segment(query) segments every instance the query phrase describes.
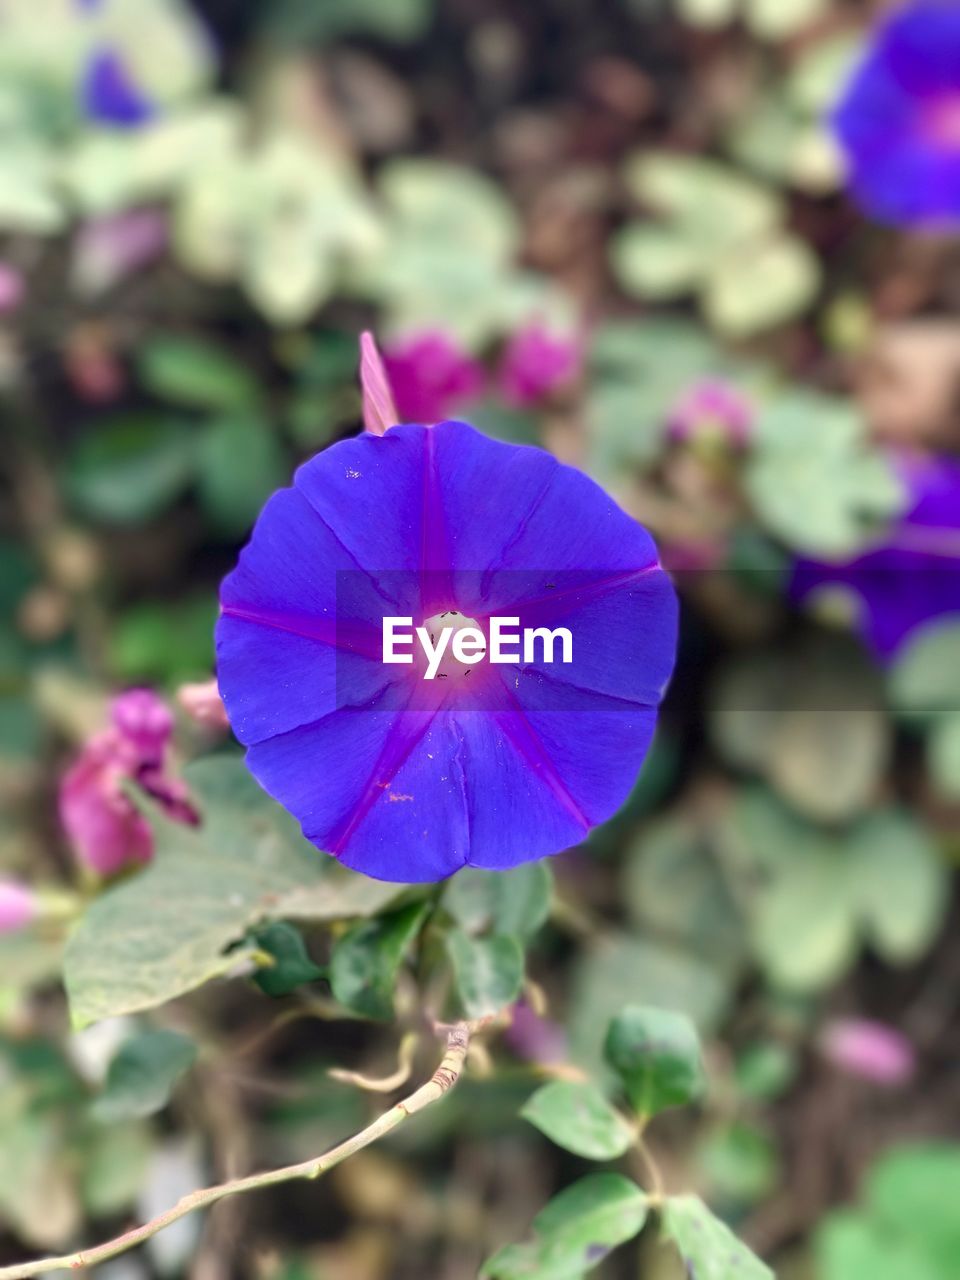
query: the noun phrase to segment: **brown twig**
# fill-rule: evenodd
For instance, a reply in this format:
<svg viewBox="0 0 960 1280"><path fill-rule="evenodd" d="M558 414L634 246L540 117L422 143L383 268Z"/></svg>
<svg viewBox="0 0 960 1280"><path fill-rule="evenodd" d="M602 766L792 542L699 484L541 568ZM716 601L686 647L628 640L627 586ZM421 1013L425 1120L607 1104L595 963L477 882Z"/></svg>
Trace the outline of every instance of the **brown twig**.
<svg viewBox="0 0 960 1280"><path fill-rule="evenodd" d="M320 1156L267 1172L232 1179L217 1185L195 1191L183 1197L169 1210L104 1244L73 1253L0 1268L0 1280L23 1280L61 1270L75 1270L101 1263L139 1245L172 1223L195 1211L247 1191L301 1179L312 1180L392 1131L410 1117L443 1097L457 1082L463 1070L473 1032L489 1024L489 1019L476 1023L461 1022L436 1028L445 1039L445 1054L430 1079L364 1129Z"/></svg>

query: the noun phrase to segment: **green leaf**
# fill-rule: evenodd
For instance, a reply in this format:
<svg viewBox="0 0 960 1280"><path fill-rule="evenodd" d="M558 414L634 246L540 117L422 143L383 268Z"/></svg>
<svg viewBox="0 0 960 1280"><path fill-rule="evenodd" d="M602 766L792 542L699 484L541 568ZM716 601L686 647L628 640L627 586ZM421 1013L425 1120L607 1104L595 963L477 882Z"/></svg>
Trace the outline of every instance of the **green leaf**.
<svg viewBox="0 0 960 1280"><path fill-rule="evenodd" d="M685 1015L652 1007L630 1006L615 1017L609 1027L604 1048L607 1061L619 1076L634 1108L639 1115L649 1118L666 1109L696 1101L704 1092L706 1083L698 1034L691 1020Z"/></svg>
<svg viewBox="0 0 960 1280"><path fill-rule="evenodd" d="M642 153L629 161L625 175L627 183L638 198L667 216L690 236L699 238L702 244L720 246L754 240L774 228L783 216L782 203L772 191L720 163L700 157L663 151Z"/></svg>
<svg viewBox="0 0 960 1280"><path fill-rule="evenodd" d="M947 617L927 624L916 632L898 654L891 672L890 691L894 705L903 715L924 719L960 710L960 621Z"/></svg>
<svg viewBox="0 0 960 1280"><path fill-rule="evenodd" d="M949 1280L950 1272L942 1272L925 1256L917 1242L890 1237L889 1233L856 1213L845 1211L831 1214L816 1233L817 1273L825 1280L937 1280Z"/></svg>
<svg viewBox="0 0 960 1280"><path fill-rule="evenodd" d="M213 593L207 591L193 597L183 596L168 602L136 605L114 618L112 634L109 639L109 656L111 672L117 680L127 683L147 681L163 684L208 676L213 664L213 634L219 607Z"/></svg>
<svg viewBox="0 0 960 1280"><path fill-rule="evenodd" d="M726 1014L732 997L731 971L714 960L703 959L684 948L609 930L605 936L583 952L574 971L570 1034L573 1059L593 1076L603 1073L612 1080L614 1075L603 1059L602 1046L610 1021L629 1003L651 1004L685 1012L704 1033L715 1029Z"/></svg>
<svg viewBox="0 0 960 1280"><path fill-rule="evenodd" d="M232 416L218 419L205 427L199 450L199 491L202 504L217 529L230 536L239 536L249 530L268 497L287 480L288 467L276 436L269 426L249 416Z"/></svg>
<svg viewBox="0 0 960 1280"><path fill-rule="evenodd" d="M403 890L403 886L372 881L337 866L304 840L294 820L261 790L239 758L213 755L185 769L184 778L204 817L200 827L183 826L153 814L156 848L154 860L134 877L103 892L90 906L69 940L65 960L65 979L74 1025L81 1027L104 1017L154 1007L235 968L238 957L227 950L258 922L271 919L336 919L363 916L378 910Z"/></svg>
<svg viewBox="0 0 960 1280"><path fill-rule="evenodd" d="M492 932L526 938L537 932L549 915L553 881L551 871L544 862L530 862L504 872L464 868L451 879L444 893L444 905L460 926L470 934Z"/></svg>
<svg viewBox="0 0 960 1280"><path fill-rule="evenodd" d="M906 496L887 456L870 444L863 421L854 408L842 399L806 392L791 392L778 395L764 407L758 421L755 447L746 472L746 491L762 524L800 553L829 558L848 557L865 546L903 507Z"/></svg>
<svg viewBox="0 0 960 1280"><path fill-rule="evenodd" d="M934 784L942 795L952 800L960 798L960 713L955 713L944 719L932 729L928 742L928 761Z"/></svg>
<svg viewBox="0 0 960 1280"><path fill-rule="evenodd" d="M559 1146L582 1157L595 1160L612 1160L625 1153L633 1142L633 1132L628 1122L615 1110L596 1086L588 1082L554 1081L537 1090L522 1108L521 1115Z"/></svg>
<svg viewBox="0 0 960 1280"><path fill-rule="evenodd" d="M854 836L851 871L855 901L867 935L885 959L895 964L907 964L919 959L932 943L944 919L949 897L947 868L925 830L906 812L890 810L871 815L858 826Z"/></svg>
<svg viewBox="0 0 960 1280"><path fill-rule="evenodd" d="M777 1186L778 1162L775 1148L769 1137L759 1129L743 1123L733 1123L711 1134L699 1152L699 1161L714 1198L722 1198L724 1203L748 1206L766 1197Z"/></svg>
<svg viewBox="0 0 960 1280"><path fill-rule="evenodd" d="M84 1205L88 1213L94 1217L113 1216L135 1208L146 1174L153 1148L151 1126L126 1120L121 1124L94 1127L84 1147L81 1175L81 1187Z"/></svg>
<svg viewBox="0 0 960 1280"><path fill-rule="evenodd" d="M371 1018L385 1020L392 1018L394 991L397 973L402 960L418 934L427 910L427 905L421 902L412 904L390 914L356 925L339 939L333 949L330 965L330 980L333 993L338 1001L355 1012Z"/></svg>
<svg viewBox="0 0 960 1280"><path fill-rule="evenodd" d="M743 340L793 319L810 306L820 285L820 269L818 259L798 237L781 234L766 241L745 246L719 260L708 275L703 298L705 314L711 325L726 338Z"/></svg>
<svg viewBox="0 0 960 1280"><path fill-rule="evenodd" d="M578 1280L598 1265L613 1249L638 1235L647 1220L648 1198L635 1183L617 1173L597 1173L585 1177L556 1196L535 1218L533 1224L536 1239L532 1244L507 1246L486 1262L480 1274L488 1280Z"/></svg>
<svg viewBox="0 0 960 1280"><path fill-rule="evenodd" d="M895 1232L916 1242L919 1250L938 1263L944 1277L955 1274L960 1257L960 1222L956 1208L960 1200L960 1147L942 1141L907 1145L884 1156L872 1169L867 1179L866 1196L867 1209L872 1218L888 1232Z"/></svg>
<svg viewBox="0 0 960 1280"><path fill-rule="evenodd" d="M820 636L787 651L751 652L750 658L734 661L722 670L711 718L711 731L722 752L735 766L759 771L791 806L815 819L834 823L858 816L873 802L889 761L892 733L884 705L881 677L859 644L843 634Z"/></svg>
<svg viewBox="0 0 960 1280"><path fill-rule="evenodd" d="M257 949L272 957L273 965L260 967L254 976L254 982L267 996L276 997L287 995L299 986L315 981L323 977L324 971L311 960L301 933L287 922L273 922L251 932L250 939Z"/></svg>
<svg viewBox="0 0 960 1280"><path fill-rule="evenodd" d="M168 335L151 338L140 350L138 364L140 376L148 390L160 398L197 408L213 410L233 410L252 407L259 398L259 389L256 379L248 368L222 349L202 340Z"/></svg>
<svg viewBox="0 0 960 1280"><path fill-rule="evenodd" d="M616 279L628 293L650 300L668 300L682 296L695 288L709 267L713 257L712 247L705 247L673 228L635 222L627 225L615 236L611 244L611 265Z"/></svg>
<svg viewBox="0 0 960 1280"><path fill-rule="evenodd" d="M699 1280L775 1280L773 1272L764 1264L694 1195L668 1198L662 1212L664 1234L673 1241L685 1263L689 1274Z"/></svg>
<svg viewBox="0 0 960 1280"><path fill-rule="evenodd" d="M85 434L68 460L63 475L68 496L82 513L95 519L122 524L148 520L169 506L190 484L195 470L197 439L189 429L166 418L146 415L117 418Z"/></svg>
<svg viewBox="0 0 960 1280"><path fill-rule="evenodd" d="M511 936L495 934L485 938L473 938L457 928L447 935L447 946L453 967L457 988L464 1012L468 1018L475 1019L498 1012L518 999L524 974L523 952L517 939Z"/></svg>
<svg viewBox="0 0 960 1280"><path fill-rule="evenodd" d="M173 1031L160 1029L141 1032L127 1040L120 1048L111 1062L103 1091L93 1104L93 1114L101 1121L114 1122L145 1117L162 1110L168 1103L177 1081L194 1063L197 1053L196 1045L188 1038Z"/></svg>

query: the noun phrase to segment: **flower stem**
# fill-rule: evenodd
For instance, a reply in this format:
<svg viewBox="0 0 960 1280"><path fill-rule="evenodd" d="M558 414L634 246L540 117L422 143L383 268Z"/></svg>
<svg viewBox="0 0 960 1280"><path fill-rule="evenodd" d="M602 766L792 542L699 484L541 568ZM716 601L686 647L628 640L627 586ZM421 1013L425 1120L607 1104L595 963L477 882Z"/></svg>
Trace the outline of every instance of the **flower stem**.
<svg viewBox="0 0 960 1280"><path fill-rule="evenodd" d="M199 1189L183 1197L169 1210L106 1243L70 1254L0 1268L0 1280L24 1280L51 1272L94 1266L137 1246L169 1225L195 1211L244 1192L300 1179L315 1179L399 1126L409 1117L437 1101L456 1084L463 1070L473 1032L487 1023L462 1022L436 1028L445 1037L445 1054L430 1079L364 1129L322 1155L290 1166L234 1179L206 1188Z"/></svg>

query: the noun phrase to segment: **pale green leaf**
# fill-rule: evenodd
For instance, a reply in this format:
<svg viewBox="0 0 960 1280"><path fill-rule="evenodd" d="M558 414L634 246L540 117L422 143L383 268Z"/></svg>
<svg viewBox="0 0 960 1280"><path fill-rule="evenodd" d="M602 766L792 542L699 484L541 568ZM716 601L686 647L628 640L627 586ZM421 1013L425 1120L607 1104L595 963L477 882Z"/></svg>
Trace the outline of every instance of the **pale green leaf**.
<svg viewBox="0 0 960 1280"><path fill-rule="evenodd" d="M521 1111L521 1115L558 1145L582 1157L595 1160L612 1160L623 1154L633 1143L633 1132L628 1122L614 1109L600 1090L590 1082L558 1081L545 1084L531 1096Z"/></svg>

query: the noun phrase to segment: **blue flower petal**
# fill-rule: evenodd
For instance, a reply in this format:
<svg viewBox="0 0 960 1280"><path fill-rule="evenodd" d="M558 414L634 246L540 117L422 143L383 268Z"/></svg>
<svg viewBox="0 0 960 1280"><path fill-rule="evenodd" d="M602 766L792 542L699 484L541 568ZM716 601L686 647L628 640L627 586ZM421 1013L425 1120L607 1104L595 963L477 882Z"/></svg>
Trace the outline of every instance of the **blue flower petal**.
<svg viewBox="0 0 960 1280"><path fill-rule="evenodd" d="M447 876L465 864L503 868L568 847L617 810L634 782L654 729L655 709L673 665L677 601L650 538L592 482L538 450L491 441L461 422L431 428L410 425L336 444L300 469L293 488L274 495L262 513L237 568L224 582L217 645L220 685L231 722L248 749L248 765L267 790L299 818L307 837L351 866L386 880L425 881ZM428 683L411 666L385 668L376 652L383 616L396 613L423 622L440 609L454 609L480 619L511 610L531 625L568 625L576 637L573 665L484 666Z"/></svg>
<svg viewBox="0 0 960 1280"><path fill-rule="evenodd" d="M80 91L82 108L90 119L125 128L134 128L149 120L155 114L153 105L134 83L119 55L111 49L102 49L93 54L87 65Z"/></svg>

